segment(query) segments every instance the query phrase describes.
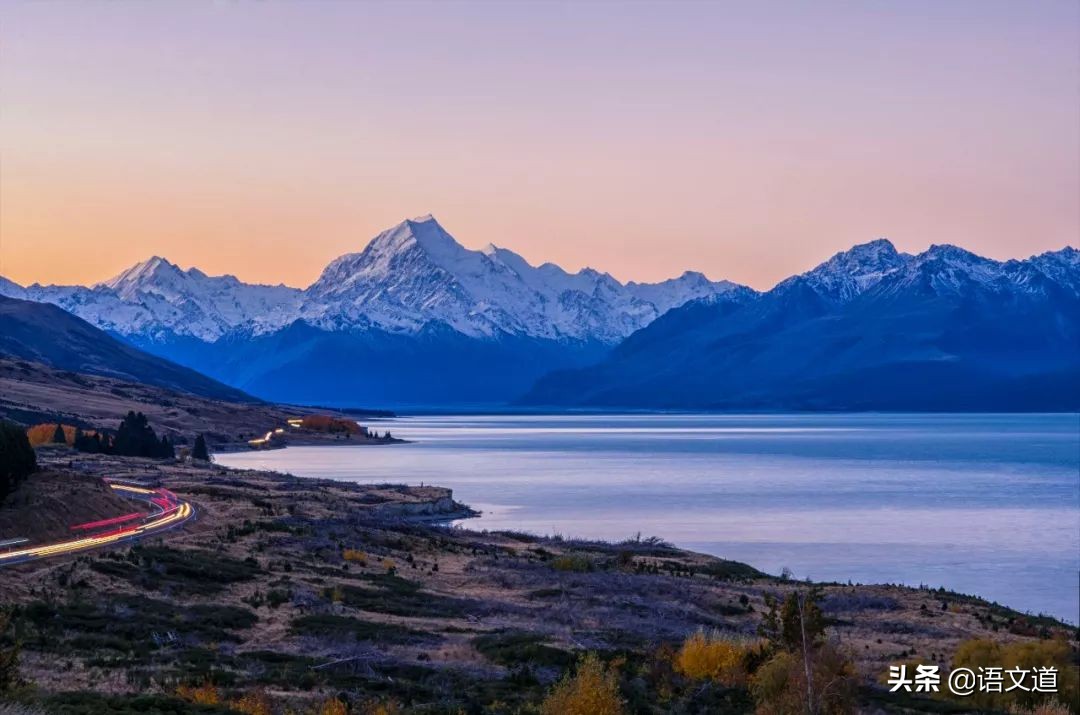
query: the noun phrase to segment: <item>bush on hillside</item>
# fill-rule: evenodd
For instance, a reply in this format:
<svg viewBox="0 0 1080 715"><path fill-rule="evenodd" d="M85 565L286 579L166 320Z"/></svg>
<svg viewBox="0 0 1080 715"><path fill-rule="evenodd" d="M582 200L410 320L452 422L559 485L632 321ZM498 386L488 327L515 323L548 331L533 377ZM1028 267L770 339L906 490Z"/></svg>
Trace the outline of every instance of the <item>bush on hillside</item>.
<svg viewBox="0 0 1080 715"><path fill-rule="evenodd" d="M594 654L590 653L583 657L573 675L567 675L555 685L541 706L542 715L622 715L625 711L624 702L620 694L617 672L613 669L607 666Z"/></svg>
<svg viewBox="0 0 1080 715"><path fill-rule="evenodd" d="M748 678L748 662L752 660L755 648L752 644L725 638L716 631L707 632L700 629L686 639L674 659L674 666L677 672L694 680L712 680L728 687L746 686Z"/></svg>
<svg viewBox="0 0 1080 715"><path fill-rule="evenodd" d="M1068 643L1063 637L1045 640L1002 643L989 639L970 639L960 643L952 659L952 668L965 667L979 673L981 668L1000 667L1007 669L1021 669L1029 673L1038 668L1056 668L1057 694L1032 691L1035 675L1030 676L1024 684L1025 688L1015 688L1008 692L986 692L978 691L962 700L973 707L990 710L1033 710L1059 702L1072 705L1072 712L1080 712L1080 668ZM1007 676L1006 685L1010 684Z"/></svg>

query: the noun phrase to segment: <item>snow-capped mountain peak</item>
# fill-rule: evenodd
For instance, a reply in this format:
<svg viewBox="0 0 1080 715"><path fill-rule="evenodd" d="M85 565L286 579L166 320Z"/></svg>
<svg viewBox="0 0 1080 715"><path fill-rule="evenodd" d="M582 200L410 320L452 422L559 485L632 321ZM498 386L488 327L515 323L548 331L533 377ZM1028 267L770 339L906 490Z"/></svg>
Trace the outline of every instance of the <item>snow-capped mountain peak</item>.
<svg viewBox="0 0 1080 715"><path fill-rule="evenodd" d="M342 326L364 317L370 324L396 331L415 331L427 322L442 322L470 336L523 335L553 339L616 341L655 318L670 306L684 302L681 286L657 285L654 300L638 296L636 288L625 286L606 273L587 268L572 275L552 263L536 267L512 251L489 244L479 251L462 247L433 217L405 221L375 237L362 252L345 255L331 263L307 292L311 299L302 312L306 320L322 327ZM710 284L697 286L697 293L708 293Z"/></svg>
<svg viewBox="0 0 1080 715"><path fill-rule="evenodd" d="M902 269L910 258L907 254L899 253L888 239L880 238L869 242L855 245L850 249L838 253L808 272L785 280L778 287L793 285L798 281L806 284L822 297L835 302L846 302L872 288L885 278Z"/></svg>
<svg viewBox="0 0 1080 715"><path fill-rule="evenodd" d="M184 269L156 255L93 287L36 286L29 289L35 299L53 302L108 330L153 341L188 335L210 343L233 333L259 334L273 332L299 319L326 330L363 330L373 328L411 334L438 322L470 337L490 338L504 334L548 339L614 343L645 325L665 311L682 303L742 288L727 282L714 283L692 271L657 284L625 283L590 267L573 274L550 262L536 267L513 251L490 244L477 251L462 246L430 214L406 220L378 234L360 251L335 258L308 289L245 284L232 276L210 276L195 268ZM26 292L15 284L0 287L6 293Z"/></svg>
<svg viewBox="0 0 1080 715"><path fill-rule="evenodd" d="M142 287L149 287L182 279L184 273L178 266L159 256L154 256L127 269L110 279L98 284L120 292L136 290Z"/></svg>

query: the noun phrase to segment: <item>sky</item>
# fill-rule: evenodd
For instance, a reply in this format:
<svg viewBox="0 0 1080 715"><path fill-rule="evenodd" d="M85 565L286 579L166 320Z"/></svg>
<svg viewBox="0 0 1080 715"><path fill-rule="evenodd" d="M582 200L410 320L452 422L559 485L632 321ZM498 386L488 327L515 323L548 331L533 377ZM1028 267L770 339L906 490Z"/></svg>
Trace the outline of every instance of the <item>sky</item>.
<svg viewBox="0 0 1080 715"><path fill-rule="evenodd" d="M431 212L463 245L508 247L535 263L553 261L572 271L590 265L623 280L660 280L691 269L764 289L852 245L884 236L911 253L945 242L1002 260L1078 244L1080 232L1080 1L1052 0L731 2L266 2L11 2L0 5L0 274L21 283L94 283L152 255L249 281L307 286L329 261L405 218Z"/></svg>

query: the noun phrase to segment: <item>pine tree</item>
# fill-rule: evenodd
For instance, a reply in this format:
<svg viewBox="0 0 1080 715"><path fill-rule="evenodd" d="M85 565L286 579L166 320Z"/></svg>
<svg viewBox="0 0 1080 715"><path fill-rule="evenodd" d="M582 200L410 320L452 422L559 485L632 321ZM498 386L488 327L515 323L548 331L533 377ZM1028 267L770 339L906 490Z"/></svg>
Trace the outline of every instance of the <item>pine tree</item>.
<svg viewBox="0 0 1080 715"><path fill-rule="evenodd" d="M61 423L57 423L51 442L59 444L66 444L66 436Z"/></svg>
<svg viewBox="0 0 1080 715"><path fill-rule="evenodd" d="M191 455L193 459L204 461L209 461L210 457L204 435L200 433L195 440Z"/></svg>
<svg viewBox="0 0 1080 715"><path fill-rule="evenodd" d="M31 473L37 470L36 455L23 428L15 423L0 420L0 502L10 493Z"/></svg>
<svg viewBox="0 0 1080 715"><path fill-rule="evenodd" d="M153 429L149 426L146 416L140 412L130 411L121 422L116 435L108 452L119 455L148 457L153 458L164 458L176 456L172 444L165 438L159 440Z"/></svg>

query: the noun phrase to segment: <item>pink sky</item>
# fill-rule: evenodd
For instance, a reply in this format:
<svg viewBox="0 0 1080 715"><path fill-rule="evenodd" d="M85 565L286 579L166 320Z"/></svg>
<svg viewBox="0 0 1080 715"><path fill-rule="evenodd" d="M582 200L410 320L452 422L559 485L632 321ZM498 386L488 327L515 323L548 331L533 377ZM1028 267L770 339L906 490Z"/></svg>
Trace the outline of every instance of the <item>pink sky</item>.
<svg viewBox="0 0 1080 715"><path fill-rule="evenodd" d="M536 262L553 261L573 270L589 264L624 280L658 280L690 269L764 288L855 243L886 235L908 252L947 241L996 258L1019 257L1078 243L1080 214L1080 4L1072 0L1029 2L866 2L569 3L6 3L0 11L0 274L21 282L95 282L153 254L252 281L308 285L337 254L361 249L374 234L406 217L432 212L467 247L493 242Z"/></svg>

